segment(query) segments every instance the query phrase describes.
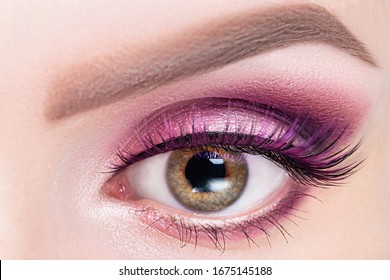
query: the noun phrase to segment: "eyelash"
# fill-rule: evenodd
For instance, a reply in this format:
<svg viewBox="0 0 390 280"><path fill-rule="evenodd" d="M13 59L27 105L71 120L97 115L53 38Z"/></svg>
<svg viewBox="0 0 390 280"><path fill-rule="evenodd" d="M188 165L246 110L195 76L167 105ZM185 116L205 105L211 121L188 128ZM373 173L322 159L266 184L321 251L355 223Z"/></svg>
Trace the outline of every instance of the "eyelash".
<svg viewBox="0 0 390 280"><path fill-rule="evenodd" d="M304 213L295 206L304 198L311 198L321 202L318 198L303 191L299 190L290 190L286 196L278 202L277 207L269 210L266 214L260 215L255 215L248 220L241 222L228 222L221 226L208 223L188 221L175 215L169 214L163 214L158 210L152 207L148 207L135 211L138 214L153 217L153 222L147 225L146 229L161 222L159 227L162 231L166 232L170 230L175 230L178 234L181 248L187 246L194 238L194 250L197 248L198 240L202 234L211 241L215 249L220 251L222 255L226 249L226 241L234 239L238 234L247 239L249 248L253 244L258 247L260 247L258 243L252 237L251 231L256 230L260 230L266 238L268 245L272 248L270 239L271 235L270 228L274 226L288 244L288 237L293 237L280 222L282 218L287 220L296 226L299 225L291 218L304 219L295 212Z"/></svg>
<svg viewBox="0 0 390 280"><path fill-rule="evenodd" d="M279 128L275 129L270 138L257 138L253 135L230 133L226 131L221 133L211 132L195 133L183 135L166 140L160 135L161 143L153 143L151 136L147 135L144 139L145 150L135 155L128 151L124 150L119 150L115 153L123 164L112 164L110 167L110 172L117 173L125 169L130 165L149 157L177 149L200 148L207 146L217 149L221 148L229 152L241 152L253 155L261 155L275 163L286 170L293 179L302 184L319 187L338 185L340 181L352 175L358 167L364 161L357 161L341 168L331 169L348 159L361 146L361 141L351 148L345 147L336 152L331 153L331 150L344 133L345 129L337 136L333 137L334 131L331 129L322 129L313 136L306 140L306 145L298 146L294 146L294 142L302 127L297 120L293 124L282 137L278 137L275 141L270 139L275 135ZM331 137L335 138L327 145L323 146ZM204 143L201 145L197 144L201 138Z"/></svg>
<svg viewBox="0 0 390 280"><path fill-rule="evenodd" d="M142 152L134 154L125 149L118 149L116 153L120 163L112 163L109 172L116 174L122 171L132 164L152 156L178 149L204 149L208 146L217 149L223 149L229 152L241 152L265 157L284 169L300 187L295 186L274 206L266 214L259 214L242 223L230 222L222 226L199 222L187 221L179 216L168 214L163 214L157 209L146 207L139 210L139 214L155 217L152 224L156 225L163 220L162 227L165 231L175 229L180 237L182 248L194 238L196 247L199 234L207 236L219 251L224 252L226 239L230 239L230 235L234 233L241 233L247 238L248 244L252 243L257 244L251 236L249 230L257 229L264 233L269 244L270 234L268 230L269 226L274 226L283 236L286 241L289 234L279 221L282 217L294 223L290 217L297 217L294 212L299 211L295 206L303 197L309 197L320 200L307 192L306 186L324 188L337 185L354 173L363 161L356 161L341 167L337 167L356 152L361 144L361 140L354 146L347 146L335 152L331 152L347 130L339 130L324 127L317 129L315 133L307 137L302 136L309 135L306 125L306 118L295 117L288 127L283 133L282 126L275 128L269 137L265 138L255 135L230 132L228 125L223 132L206 131L207 124L203 123L204 132L196 132L193 124L191 133L182 133L177 137L166 139L159 133L160 140L156 144L150 134L139 135L144 148ZM265 115L271 118L277 117L283 120L290 119L268 106L261 105L267 108ZM294 145L298 137L303 138L303 143L299 145ZM255 124L251 123L250 132L254 131ZM242 127L237 127L236 132L244 131ZM169 119L164 123L170 123Z"/></svg>

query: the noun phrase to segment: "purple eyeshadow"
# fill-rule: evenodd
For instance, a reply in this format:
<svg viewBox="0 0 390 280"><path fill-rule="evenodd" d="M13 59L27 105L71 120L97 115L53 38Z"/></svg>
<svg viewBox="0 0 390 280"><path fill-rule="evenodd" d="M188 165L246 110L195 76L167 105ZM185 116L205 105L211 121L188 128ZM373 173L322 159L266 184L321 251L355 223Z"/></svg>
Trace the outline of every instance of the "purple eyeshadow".
<svg viewBox="0 0 390 280"><path fill-rule="evenodd" d="M344 163L359 147L360 143L350 147L342 145L343 136L346 129L330 124L326 126L313 120L310 116L304 114L295 115L280 111L269 104L260 104L240 99L218 98L204 98L181 102L162 108L146 119L126 145L117 151L119 162L113 163L111 168L113 172L119 172L129 165L149 157L174 150L206 147L210 146L219 149L224 149L230 152L239 152L263 156L273 161L287 171L293 179L305 185L324 186L335 185L352 174L361 162Z"/></svg>

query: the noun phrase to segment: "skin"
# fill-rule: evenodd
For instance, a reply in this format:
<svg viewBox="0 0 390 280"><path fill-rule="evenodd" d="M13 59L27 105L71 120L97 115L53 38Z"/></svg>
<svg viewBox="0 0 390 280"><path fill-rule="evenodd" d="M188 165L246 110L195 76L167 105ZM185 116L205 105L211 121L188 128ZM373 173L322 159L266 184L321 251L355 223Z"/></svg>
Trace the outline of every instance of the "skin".
<svg viewBox="0 0 390 280"><path fill-rule="evenodd" d="M389 185L390 148L388 140L390 127L390 95L390 38L387 33L390 22L390 1L372 1L369 5L362 1L207 1L115 1L95 1L29 1L0 1L0 8L0 124L0 259L160 259L260 259L390 259L390 190ZM308 198L302 205L305 220L294 220L300 225L285 224L292 236L287 243L275 229L271 238L272 248L267 245L266 240L259 241L261 246L248 247L247 240L236 241L222 254L210 246L200 246L194 251L193 245L181 248L177 240L152 230L148 232L136 216L129 214L127 205L102 199L101 189L110 177L101 171L119 143L125 139L125 131L161 105L176 100L169 92L187 92L187 98L195 98L190 95L222 77L244 77L249 68L262 75L272 72L299 72L304 76L312 76L350 86L347 92L352 101L349 106L357 106L361 99L366 108L351 138L352 143L364 137L364 143L357 155L366 159L362 168L341 187L315 191L314 195L323 202ZM217 17L280 5L289 5L293 3L316 3L333 13L366 46L379 66L373 67L345 53L328 46L299 45L258 55L253 59L153 89L144 95L130 96L113 103L54 122L47 120L45 113L50 82L71 66L82 61L90 61L90 67L95 68L94 61L104 54L115 55L123 49L141 49L146 46L155 45L167 38ZM257 71L256 65L263 65L262 70Z"/></svg>

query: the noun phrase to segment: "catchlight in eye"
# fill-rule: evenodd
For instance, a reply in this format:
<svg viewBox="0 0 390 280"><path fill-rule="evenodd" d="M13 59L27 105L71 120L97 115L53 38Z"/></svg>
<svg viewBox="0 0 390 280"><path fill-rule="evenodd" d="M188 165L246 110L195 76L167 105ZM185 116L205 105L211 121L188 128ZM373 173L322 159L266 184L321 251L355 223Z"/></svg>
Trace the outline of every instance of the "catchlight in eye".
<svg viewBox="0 0 390 280"><path fill-rule="evenodd" d="M248 167L244 156L240 153L234 153L225 151L221 149L217 150L211 149L201 149L179 150L173 152L169 157L166 172L168 185L171 191L178 201L188 208L199 211L211 212L220 210L232 204L241 194L246 185L248 173Z"/></svg>

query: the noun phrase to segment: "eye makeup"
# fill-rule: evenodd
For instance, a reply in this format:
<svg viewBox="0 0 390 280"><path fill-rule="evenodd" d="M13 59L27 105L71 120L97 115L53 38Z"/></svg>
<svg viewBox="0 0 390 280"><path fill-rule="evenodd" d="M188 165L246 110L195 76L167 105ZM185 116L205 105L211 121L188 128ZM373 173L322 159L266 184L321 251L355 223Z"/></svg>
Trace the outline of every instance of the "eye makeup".
<svg viewBox="0 0 390 280"><path fill-rule="evenodd" d="M322 190L337 185L343 185L354 172L362 159L359 142L362 123L370 107L369 91L375 81L373 73L360 65L355 65L354 59L334 54L324 47L298 46L245 61L158 88L148 93L117 103L116 110L111 109L106 111L116 123L108 122L115 133L106 136L109 141L104 144L105 160L100 168L105 178L99 189L101 200L125 215L119 218L117 213L112 212L112 219L118 219L123 232L132 232L135 223L138 231L145 235L144 244L152 244L164 247L165 241L172 245L191 247L216 249L220 251L268 246L283 240L291 241L289 234L296 236L298 228L304 222L299 218L307 218L306 211L317 211L316 202L334 193L330 190ZM247 200L247 186L240 197L230 205L220 210L211 212L189 209L178 202L173 203L162 200L162 189L166 188L166 165L147 167L148 172L138 172L145 169L145 162L161 156L167 158L166 154L184 151L194 152L199 149L241 154L260 158L277 166L286 176L270 189L269 182L257 179L259 192L249 196L254 200ZM322 63L324 54L333 59L334 64ZM153 187L146 191L145 182L153 179ZM162 174L157 181L156 168ZM258 173L253 169L248 176ZM323 54L316 58L319 49Z"/></svg>
<svg viewBox="0 0 390 280"><path fill-rule="evenodd" d="M262 153L261 151L276 151L283 150L283 155L287 157L293 157L288 161L292 164L299 164L292 159L299 158L304 162L299 163L306 169L316 166L322 170L343 160L356 150L358 146L332 153L334 147L347 129L331 124L320 127L320 125L306 116L290 116L268 105L253 103L240 99L212 98L206 98L179 102L161 109L145 120L145 124L134 132L134 136L128 144L118 150L118 157L124 164L113 164L113 170L117 172L134 163L154 155L178 149L188 149L207 146L214 146L236 151L262 155L271 158L272 154ZM318 183L331 183L328 179ZM260 152L255 149L260 148Z"/></svg>
<svg viewBox="0 0 390 280"><path fill-rule="evenodd" d="M150 89L168 82L218 68L254 55L300 43L313 42L330 45L349 54L353 57L357 58L371 66L376 67L377 63L362 43L333 15L323 7L311 4L304 4L249 11L240 16L230 16L226 18L217 18L198 27L173 36L173 41L170 35L160 44L140 48L136 43L134 47L127 47L121 56L117 57L117 53L101 58L102 62L96 67L90 67L96 64L96 60L79 65L71 65L71 72L65 71L65 75L54 80L52 92L48 103L54 105L48 107L47 114L48 119L55 120L71 115L79 111L91 109L122 98L128 94L126 87L133 93L145 89Z"/></svg>
<svg viewBox="0 0 390 280"><path fill-rule="evenodd" d="M268 239L273 226L287 239L288 233L281 224L281 220L290 220L296 210L296 205L302 202L302 198L313 197L310 193L311 187L323 187L337 185L352 174L360 162L355 160L345 165L346 160L358 149L359 145L349 146L344 144L347 129L344 123L328 121L327 126L308 113L295 113L291 110L282 110L270 105L238 98L200 98L173 103L157 110L136 127L132 135L118 150L114 159L111 163L111 172L119 174L120 180L115 176L105 186L102 191L110 197L129 204L131 209L148 228L152 227L165 234L180 240L182 245L189 244L207 246L207 241L220 251L224 251L227 240L238 240L245 238L250 242L257 244L254 239L261 233ZM261 156L283 168L292 177L283 183L283 187L279 188L260 203L247 210L231 215L211 215L174 209L139 198L131 185L131 180L120 176L129 166L153 156L171 151L187 149L201 149L206 150L210 148Z"/></svg>
<svg viewBox="0 0 390 280"><path fill-rule="evenodd" d="M132 211L145 225L145 230L156 230L163 234L178 239L181 248L190 244L194 246L194 249L200 247L214 248L222 253L229 248L234 248L236 241L239 245L244 240L246 240L250 249L251 245L260 246L266 244L272 247L271 242L271 236L275 233L280 233L282 237L288 244L288 239L291 235L285 226L286 222L290 224L297 225L296 220L302 219L299 207L306 199L318 199L304 190L300 190L291 184L288 187L284 186L261 203L253 207L249 210L222 217L201 215L189 215L188 212L170 208L160 204L151 203L147 206L141 201Z"/></svg>

